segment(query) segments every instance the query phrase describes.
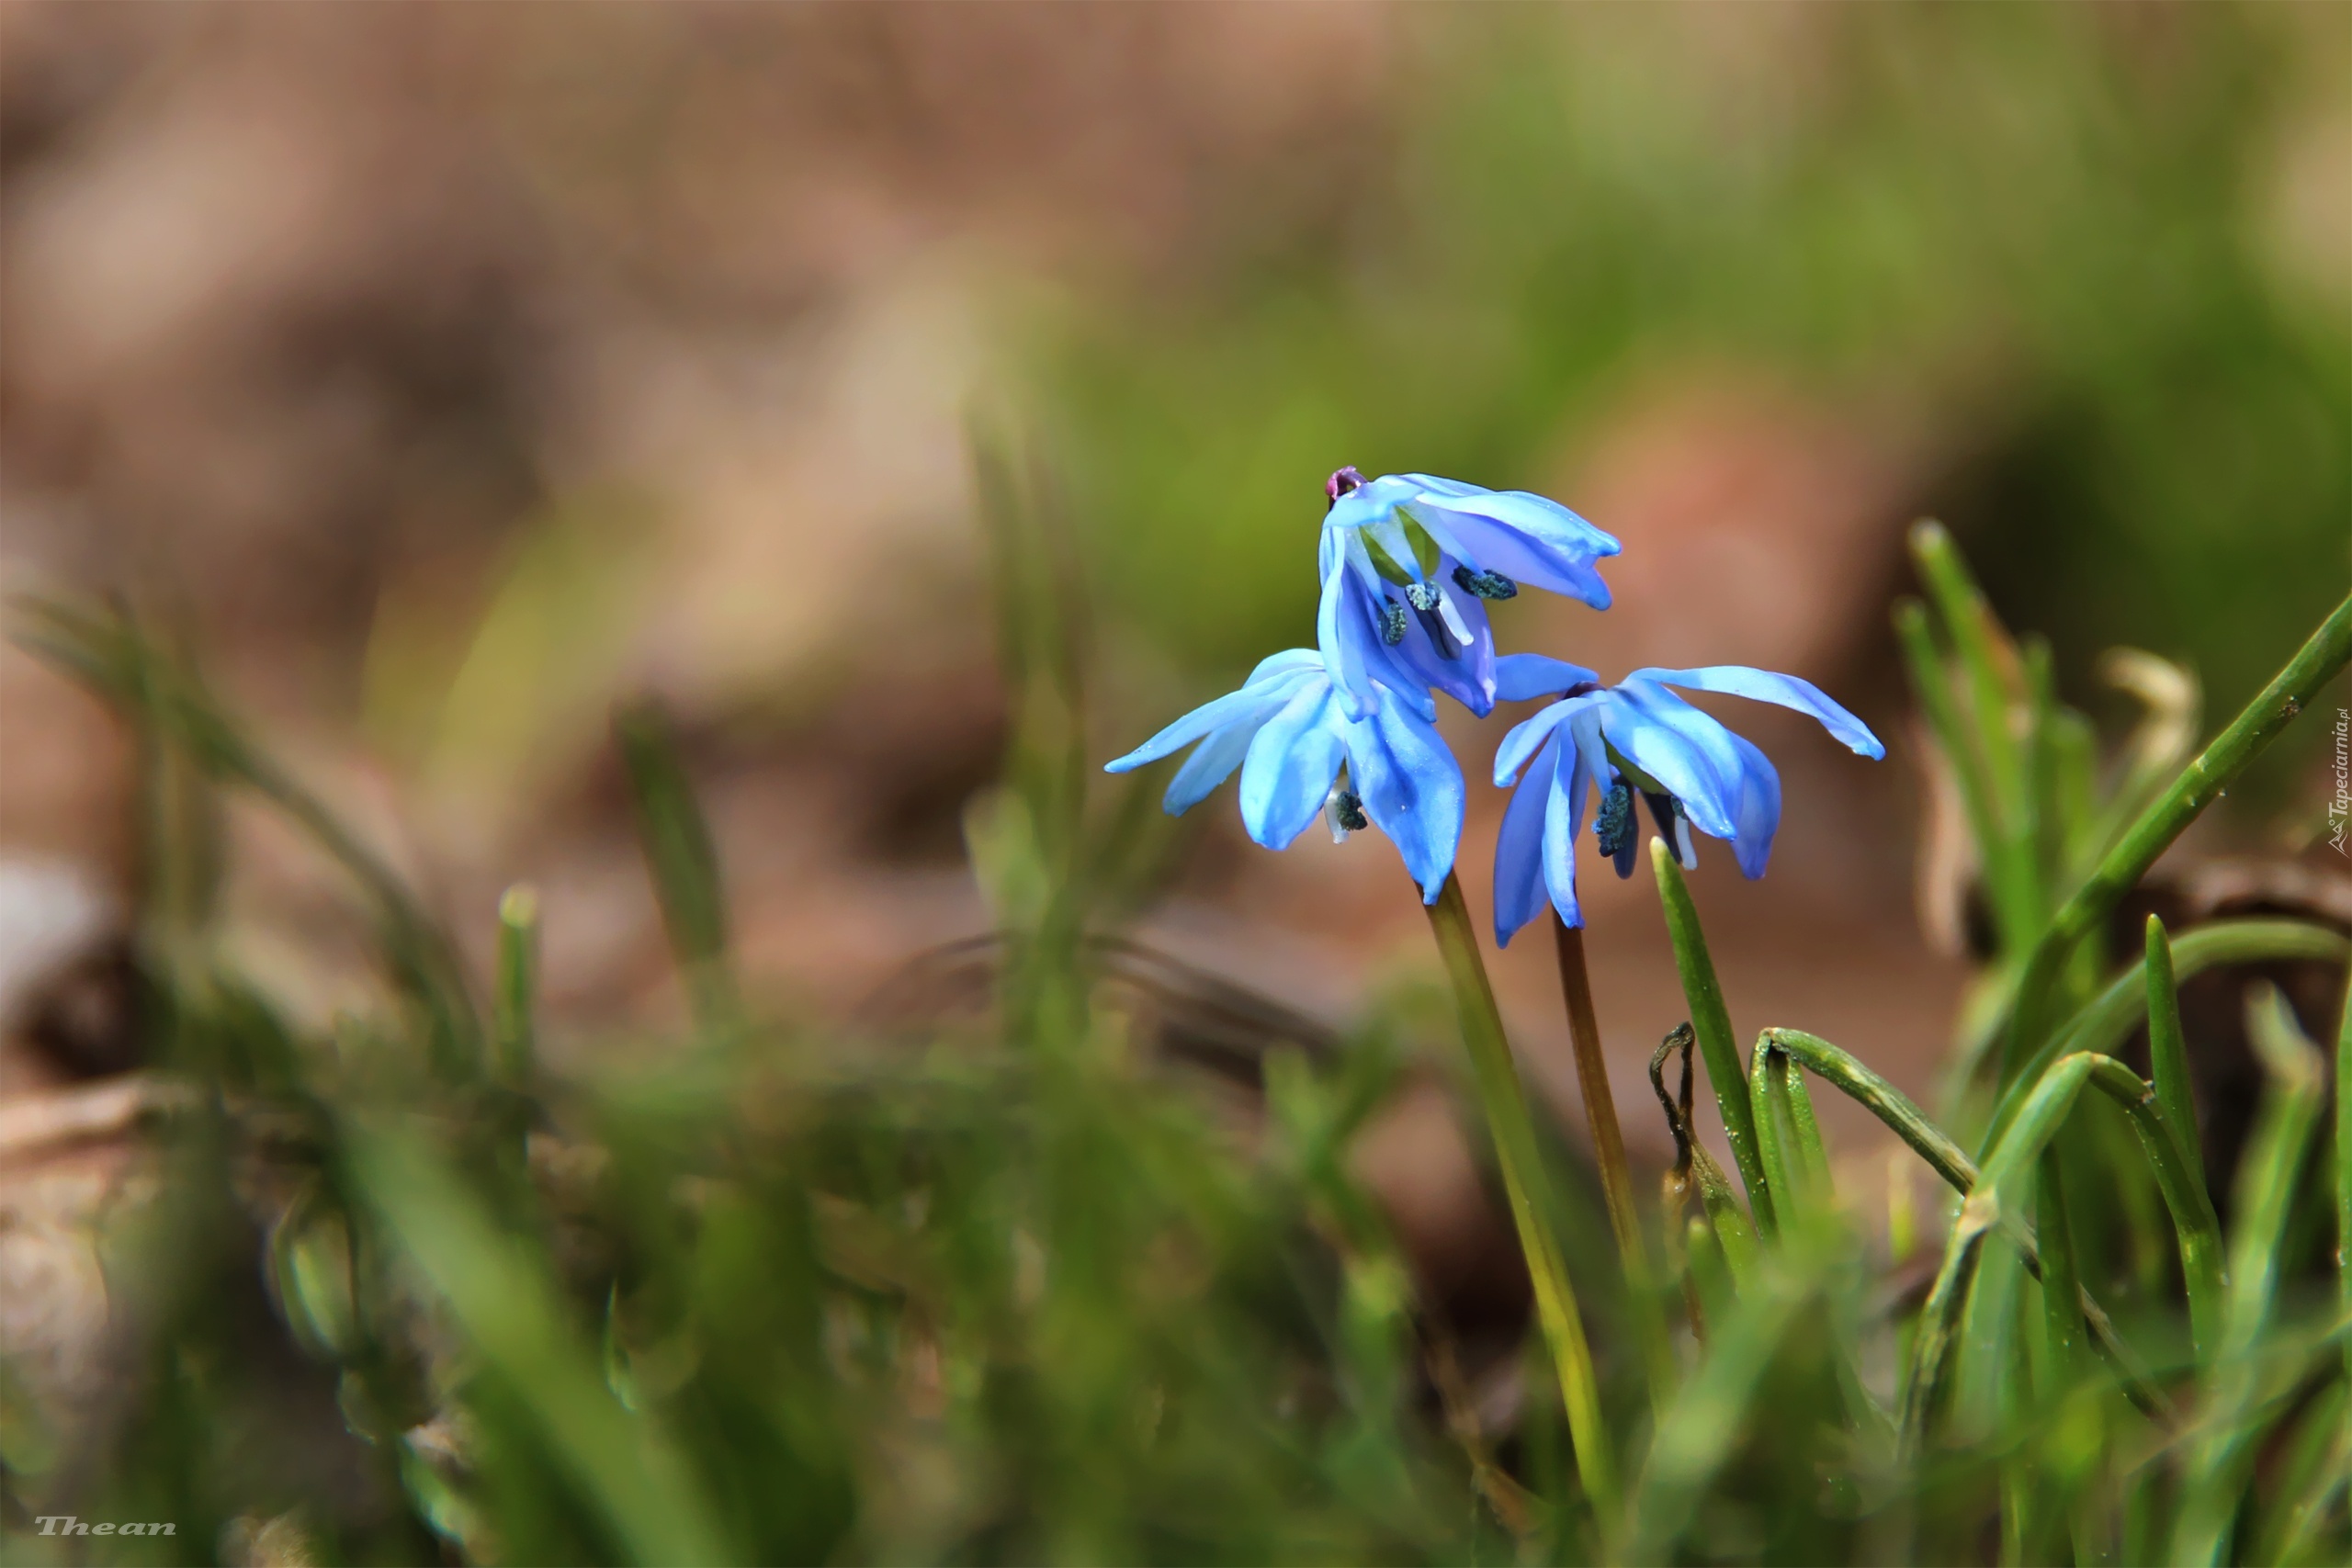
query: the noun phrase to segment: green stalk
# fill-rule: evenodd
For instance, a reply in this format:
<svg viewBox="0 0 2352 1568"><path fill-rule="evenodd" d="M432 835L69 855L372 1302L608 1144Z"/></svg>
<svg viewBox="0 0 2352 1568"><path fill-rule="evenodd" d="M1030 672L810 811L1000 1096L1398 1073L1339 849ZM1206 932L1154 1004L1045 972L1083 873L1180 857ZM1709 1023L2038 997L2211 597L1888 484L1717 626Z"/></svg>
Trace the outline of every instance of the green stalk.
<svg viewBox="0 0 2352 1568"><path fill-rule="evenodd" d="M1600 1410L1598 1385L1576 1298L1556 1243L1535 1208L1533 1195L1541 1171L1535 1131L1458 880L1450 874L1436 903L1428 907L1429 918L1456 998L1462 1029L1512 1215L1532 1283L1541 1324L1558 1378L1580 1480L1605 1538L1614 1537L1621 1515L1614 1460Z"/></svg>
<svg viewBox="0 0 2352 1568"><path fill-rule="evenodd" d="M2352 940L2315 922L2273 918L2218 921L2187 931L2170 945L2177 983L2213 966L2296 958L2339 964L2352 953ZM1996 1105L1983 1143L1987 1147L2005 1132L2029 1086L2059 1056L2077 1051L2111 1055L2142 1021L2148 995L2143 964L2123 973L2040 1048L2022 1077L2012 1082Z"/></svg>
<svg viewBox="0 0 2352 1568"><path fill-rule="evenodd" d="M1749 1093L1756 1109L1759 1157L1773 1201L1777 1224L1784 1232L1797 1225L1798 1216L1811 1210L1803 1194L1802 1160L1790 1146L1796 1137L1783 1075L1773 1054L1760 1049L1752 1055L1748 1081Z"/></svg>
<svg viewBox="0 0 2352 1568"><path fill-rule="evenodd" d="M1916 1456L1923 1450L1928 1423L1948 1374L1951 1353L1984 1234L2001 1223L2020 1171L2034 1165L2065 1118L2095 1064L2087 1055L2071 1055L2053 1065L2033 1089L2013 1127L1989 1153L1979 1180L1962 1208L1918 1328L1902 1409L1903 1452Z"/></svg>
<svg viewBox="0 0 2352 1568"><path fill-rule="evenodd" d="M2346 993L2337 1032L2335 1070L2336 1095L2335 1155L2335 1191L2337 1213L2337 1264L2339 1303L2342 1316L2352 1321L2352 976L2347 976ZM2345 1452L2352 1455L2352 1398L2346 1398L2344 1439ZM2346 1386L2352 1389L2352 1337L2347 1337L2344 1344Z"/></svg>
<svg viewBox="0 0 2352 1568"><path fill-rule="evenodd" d="M536 1037L534 1019L539 915L536 892L527 886L516 885L503 895L498 907L499 929L495 990L493 999L493 1069L499 1082L509 1089L521 1089L530 1082L535 1068Z"/></svg>
<svg viewBox="0 0 2352 1568"><path fill-rule="evenodd" d="M2160 918L2152 912L2146 920L2143 964L2152 1082L2162 1111L2178 1141L2183 1155L2199 1188L2207 1186L2194 1092L2179 1010L2172 945Z"/></svg>
<svg viewBox="0 0 2352 1568"><path fill-rule="evenodd" d="M2273 680L2146 809L2052 917L2024 966L2005 1050L2002 1077L2004 1086L2018 1077L2052 1033L2055 1021L2050 1017L2058 983L2078 944L2105 922L2121 898L2187 828L2348 661L2352 661L2352 597L2347 595Z"/></svg>
<svg viewBox="0 0 2352 1568"><path fill-rule="evenodd" d="M2036 1236L2042 1265L2041 1286L2046 1386L2039 1392L2046 1404L2053 1404L2073 1384L2079 1365L2083 1322L2077 1301L2080 1286L2063 1190L2059 1159L2054 1147L2045 1147L2037 1162Z"/></svg>
<svg viewBox="0 0 2352 1568"><path fill-rule="evenodd" d="M2265 1422L2257 1417L2263 1397L2257 1352L2274 1304L2281 1248L2305 1157L2322 1112L2324 1066L2318 1050L2301 1035L2278 990L2266 983L2248 1000L2248 1033L2270 1079L2238 1176L2222 1355L2206 1369L2206 1436L2192 1459L2171 1560L2200 1565L2224 1562Z"/></svg>
<svg viewBox="0 0 2352 1568"><path fill-rule="evenodd" d="M2031 890L2014 874L1994 798L1995 789L1980 751L1968 741L1968 730L1952 693L1942 655L1937 648L1925 604L1907 599L1897 603L1894 615L1894 628L1922 713L1935 739L1952 767L1972 836L1984 855L1986 886L2005 952L2021 951L2030 940L2039 916L2025 896Z"/></svg>
<svg viewBox="0 0 2352 1568"><path fill-rule="evenodd" d="M1650 855L1680 979L1701 1054L1719 1108L1726 1138L1754 1214L1756 1229L1768 1236L1774 1231L1774 1212L1758 1149L1755 1113L1727 1010L1694 903L1675 858L1661 838L1651 838Z"/></svg>
<svg viewBox="0 0 2352 1568"><path fill-rule="evenodd" d="M2126 1111L2172 1216L2189 1309L2193 1346L2200 1365L2208 1364L2220 1348L2226 1282L2220 1225L2209 1191L2194 1172L2157 1104L2154 1091L2122 1064L2109 1056L2084 1055L2094 1065L2090 1082Z"/></svg>

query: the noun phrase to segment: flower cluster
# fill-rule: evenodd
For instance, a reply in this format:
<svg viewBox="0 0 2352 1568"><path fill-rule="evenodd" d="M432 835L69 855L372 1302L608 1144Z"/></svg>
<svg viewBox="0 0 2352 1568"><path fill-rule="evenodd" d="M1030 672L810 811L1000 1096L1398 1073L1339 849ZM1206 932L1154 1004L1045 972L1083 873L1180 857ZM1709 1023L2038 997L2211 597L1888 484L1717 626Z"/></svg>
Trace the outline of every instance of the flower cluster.
<svg viewBox="0 0 2352 1568"><path fill-rule="evenodd" d="M1611 597L1596 564L1622 548L1614 538L1553 500L1416 474L1365 478L1349 467L1329 477L1318 555L1321 582L1317 646L1267 658L1239 690L1199 708L1107 767L1124 773L1193 745L1163 801L1170 815L1187 810L1239 768L1241 815L1253 840L1272 849L1286 848L1321 813L1335 838L1376 826L1397 846L1426 902L1434 902L1454 866L1466 802L1462 768L1435 728L1437 693L1484 717L1498 700L1557 699L1508 733L1494 761L1495 784L1514 788L1497 849L1494 920L1503 943L1549 902L1567 926L1582 925L1574 866L1589 795L1600 795L1595 838L1622 877L1632 873L1637 795L1686 865L1696 863L1691 831L1729 841L1744 875L1762 876L1781 811L1778 773L1760 750L1669 688L1736 694L1806 712L1857 754L1882 758L1884 748L1858 718L1799 678L1737 666L1634 671L1612 686L1588 669L1536 654L1497 655L1486 606L1532 585L1606 610Z"/></svg>

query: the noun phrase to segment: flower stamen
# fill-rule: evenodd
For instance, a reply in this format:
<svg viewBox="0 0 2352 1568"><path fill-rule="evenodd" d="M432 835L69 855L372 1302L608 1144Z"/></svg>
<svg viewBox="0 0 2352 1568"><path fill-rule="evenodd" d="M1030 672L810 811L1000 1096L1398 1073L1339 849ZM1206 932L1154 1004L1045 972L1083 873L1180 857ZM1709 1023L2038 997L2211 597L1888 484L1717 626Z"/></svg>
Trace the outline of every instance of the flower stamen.
<svg viewBox="0 0 2352 1568"><path fill-rule="evenodd" d="M1466 565L1457 564L1452 574L1453 580L1464 592L1483 600L1493 601L1508 600L1516 596L1519 591L1518 584L1507 576L1491 570L1475 571Z"/></svg>

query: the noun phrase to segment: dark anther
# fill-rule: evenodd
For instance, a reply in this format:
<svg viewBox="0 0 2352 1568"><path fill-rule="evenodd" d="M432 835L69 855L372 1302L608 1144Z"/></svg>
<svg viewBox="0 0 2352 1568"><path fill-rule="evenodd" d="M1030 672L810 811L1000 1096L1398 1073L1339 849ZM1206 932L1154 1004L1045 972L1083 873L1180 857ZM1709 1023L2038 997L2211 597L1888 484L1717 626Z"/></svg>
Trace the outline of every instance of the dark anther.
<svg viewBox="0 0 2352 1568"><path fill-rule="evenodd" d="M1677 808L1673 796L1644 791L1643 796L1650 814L1661 835L1671 844L1678 842L1675 823Z"/></svg>
<svg viewBox="0 0 2352 1568"><path fill-rule="evenodd" d="M1369 829L1370 823L1363 808L1361 798L1351 791L1342 790L1337 794L1333 803L1336 818L1342 828L1351 832Z"/></svg>
<svg viewBox="0 0 2352 1568"><path fill-rule="evenodd" d="M1335 470L1327 480L1326 490L1329 502L1335 503L1340 499L1363 485L1366 481L1359 470L1352 466L1347 466Z"/></svg>
<svg viewBox="0 0 2352 1568"><path fill-rule="evenodd" d="M1500 573L1492 571L1474 571L1465 565L1456 565L1452 574L1453 581L1466 592L1483 600L1495 601L1506 600L1515 597L1519 590L1516 582Z"/></svg>
<svg viewBox="0 0 2352 1568"><path fill-rule="evenodd" d="M1440 591L1434 583L1418 580L1407 585L1405 591L1408 601L1416 611L1428 612L1435 610L1440 603Z"/></svg>
<svg viewBox="0 0 2352 1568"><path fill-rule="evenodd" d="M1595 826L1596 838L1600 853L1618 862L1621 877L1629 876L1634 836L1631 789L1621 780L1612 784L1606 793Z"/></svg>
<svg viewBox="0 0 2352 1568"><path fill-rule="evenodd" d="M1380 614L1381 635L1385 644L1394 647L1401 643L1408 628L1407 608L1394 601L1384 598L1381 602Z"/></svg>

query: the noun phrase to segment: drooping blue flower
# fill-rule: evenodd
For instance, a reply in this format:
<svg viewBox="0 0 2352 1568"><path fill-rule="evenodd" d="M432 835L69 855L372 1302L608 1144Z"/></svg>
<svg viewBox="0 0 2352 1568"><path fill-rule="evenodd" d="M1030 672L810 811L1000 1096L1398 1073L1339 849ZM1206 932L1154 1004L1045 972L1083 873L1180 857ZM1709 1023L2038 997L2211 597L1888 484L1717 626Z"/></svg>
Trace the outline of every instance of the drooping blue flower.
<svg viewBox="0 0 2352 1568"><path fill-rule="evenodd" d="M1370 712L1377 683L1434 717L1430 691L1443 691L1483 717L1494 705L1496 658L1485 602L1513 597L1522 583L1566 594L1596 608L1607 609L1611 598L1593 562L1619 552L1619 541L1556 502L1525 491L1498 491L1422 474L1391 475L1367 480L1352 468L1342 468L1326 482L1329 502L1320 536L1318 645L1351 716Z"/></svg>
<svg viewBox="0 0 2352 1568"><path fill-rule="evenodd" d="M1396 844L1428 903L1435 900L1453 865L1464 819L1465 791L1459 763L1430 721L1383 685L1374 685L1371 707L1361 716L1351 716L1317 651L1294 649L1262 660L1241 689L1205 705L1170 725L1134 751L1106 765L1106 772L1125 773L1200 742L1171 780L1162 804L1171 816L1190 809L1239 767L1241 816L1252 840L1271 849L1284 849L1322 813L1337 840L1367 826L1377 826Z"/></svg>
<svg viewBox="0 0 2352 1568"><path fill-rule="evenodd" d="M1638 795L1686 867L1696 865L1690 829L1730 841L1741 871L1751 880L1763 874L1781 813L1779 774L1759 749L1668 689L1673 687L1740 695L1807 713L1857 754L1879 760L1884 748L1860 721L1811 683L1795 677L1738 666L1637 670L1613 686L1602 686L1590 670L1538 655L1512 655L1498 660L1497 691L1505 701L1558 694L1559 699L1511 729L1497 752L1494 776L1498 786L1517 784L1499 831L1496 868L1495 909L1498 942L1504 942L1542 909L1545 892L1566 925L1581 926L1575 880L1575 852L1589 790L1602 792L1595 836L1622 877L1630 876L1639 835L1632 808Z"/></svg>

